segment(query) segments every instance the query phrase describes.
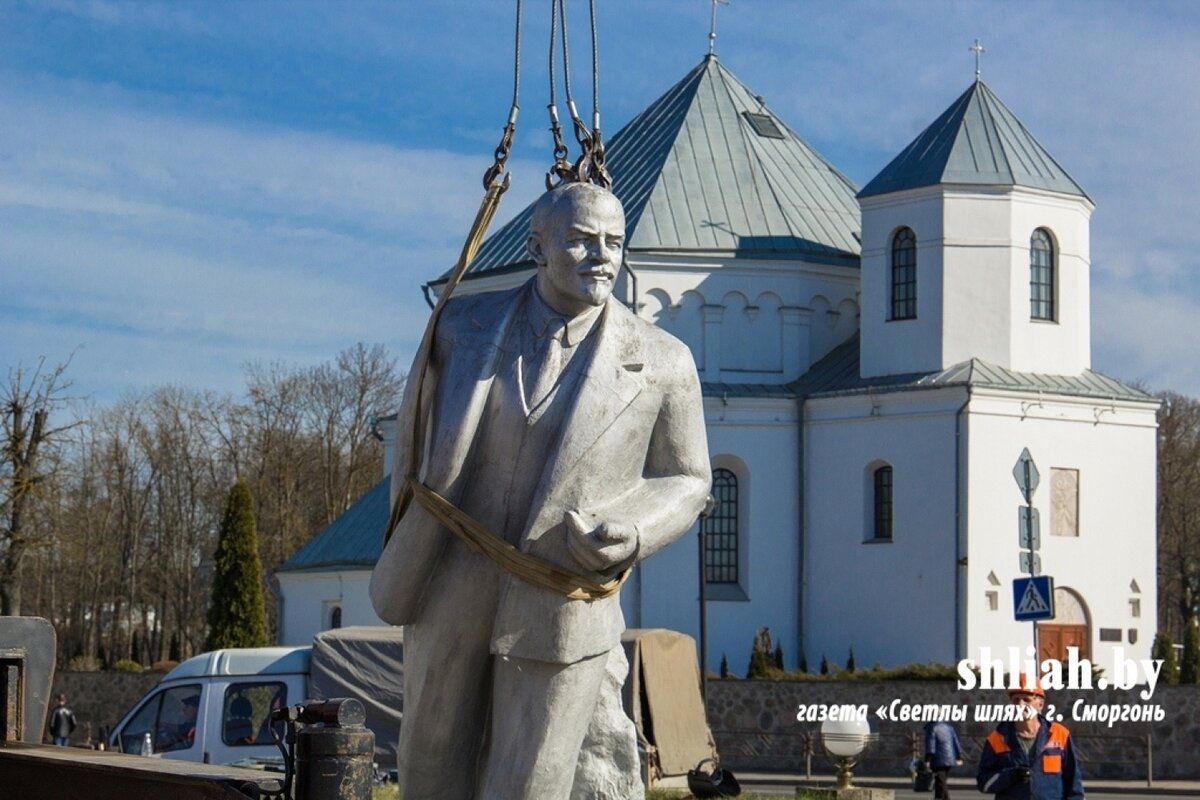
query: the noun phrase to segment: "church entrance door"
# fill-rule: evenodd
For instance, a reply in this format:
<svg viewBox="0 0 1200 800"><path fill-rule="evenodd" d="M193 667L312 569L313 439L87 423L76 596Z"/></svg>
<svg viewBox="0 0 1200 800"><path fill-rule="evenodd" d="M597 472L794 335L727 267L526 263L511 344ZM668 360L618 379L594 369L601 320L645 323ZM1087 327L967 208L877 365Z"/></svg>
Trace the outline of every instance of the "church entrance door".
<svg viewBox="0 0 1200 800"><path fill-rule="evenodd" d="M1038 629L1039 655L1039 661L1050 659L1066 661L1068 657L1067 647L1078 647L1078 658L1090 658L1090 645L1087 626L1076 624L1039 624Z"/></svg>

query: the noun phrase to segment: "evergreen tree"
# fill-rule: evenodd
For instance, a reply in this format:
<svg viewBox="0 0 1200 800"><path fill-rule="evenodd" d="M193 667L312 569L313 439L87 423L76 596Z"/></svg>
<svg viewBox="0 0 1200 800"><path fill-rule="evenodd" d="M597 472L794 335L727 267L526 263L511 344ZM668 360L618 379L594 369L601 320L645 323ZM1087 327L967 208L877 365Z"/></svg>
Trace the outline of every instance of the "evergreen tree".
<svg viewBox="0 0 1200 800"><path fill-rule="evenodd" d="M806 674L809 672L809 668L807 660L806 655L803 651L801 651L799 661L799 671Z"/></svg>
<svg viewBox="0 0 1200 800"><path fill-rule="evenodd" d="M768 665L766 656L759 647L753 646L751 654L746 679L765 678L768 674Z"/></svg>
<svg viewBox="0 0 1200 800"><path fill-rule="evenodd" d="M847 672L852 673L855 671L855 660L853 650L854 649L850 648L848 657L846 667Z"/></svg>
<svg viewBox="0 0 1200 800"><path fill-rule="evenodd" d="M1179 684L1195 684L1200 683L1200 632L1193 618L1185 622L1185 629L1183 653L1179 673Z"/></svg>
<svg viewBox="0 0 1200 800"><path fill-rule="evenodd" d="M1168 631L1160 631L1155 637L1152 649L1152 658L1162 661L1159 678L1160 682L1169 685L1178 684L1180 680L1179 667L1175 652L1174 644Z"/></svg>
<svg viewBox="0 0 1200 800"><path fill-rule="evenodd" d="M259 556L252 498L245 480L240 478L230 491L217 545L212 593L208 615L209 630L205 645L206 650L236 647L254 647L267 645L264 599L261 578L262 570Z"/></svg>
<svg viewBox="0 0 1200 800"><path fill-rule="evenodd" d="M821 675L828 675L830 670L828 662L824 654L823 654L821 659L819 671Z"/></svg>
<svg viewBox="0 0 1200 800"><path fill-rule="evenodd" d="M729 668L726 654L723 652L719 670L720 677L724 679L729 677Z"/></svg>
<svg viewBox="0 0 1200 800"><path fill-rule="evenodd" d="M784 656L781 643L777 642L776 645L773 660L775 668L781 671L785 669Z"/></svg>
<svg viewBox="0 0 1200 800"><path fill-rule="evenodd" d="M771 636L767 627L758 631L753 642L747 674L748 679L768 677L770 668L773 664Z"/></svg>

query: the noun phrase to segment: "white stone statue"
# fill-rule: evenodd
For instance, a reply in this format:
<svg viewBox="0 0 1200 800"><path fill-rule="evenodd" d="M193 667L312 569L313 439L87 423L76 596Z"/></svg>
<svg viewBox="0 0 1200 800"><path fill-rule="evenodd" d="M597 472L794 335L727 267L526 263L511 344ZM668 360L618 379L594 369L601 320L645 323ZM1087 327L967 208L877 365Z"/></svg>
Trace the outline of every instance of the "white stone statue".
<svg viewBox="0 0 1200 800"><path fill-rule="evenodd" d="M699 383L691 353L682 342L637 317L611 296L623 255L625 224L622 206L610 192L585 183L571 183L546 193L535 205L527 247L538 274L518 289L452 298L438 322L418 410L415 375L411 374L397 429L404 433L416 420L426 439L416 495L394 528L371 578L370 597L381 619L406 626L405 707L398 757L402 797L426 800L567 800L586 734L613 728L613 669L624 669L619 639L624 627L618 594L598 595L594 590L680 536L695 521L710 487L710 473ZM449 530L428 497L437 496L471 517L476 524L540 565L548 565L586 586L596 599L576 599L505 567ZM406 490L409 457L402 434L393 475L393 501ZM616 797L610 788L576 787L574 797ZM588 762L604 750L589 739ZM599 712L611 718L592 723Z"/></svg>

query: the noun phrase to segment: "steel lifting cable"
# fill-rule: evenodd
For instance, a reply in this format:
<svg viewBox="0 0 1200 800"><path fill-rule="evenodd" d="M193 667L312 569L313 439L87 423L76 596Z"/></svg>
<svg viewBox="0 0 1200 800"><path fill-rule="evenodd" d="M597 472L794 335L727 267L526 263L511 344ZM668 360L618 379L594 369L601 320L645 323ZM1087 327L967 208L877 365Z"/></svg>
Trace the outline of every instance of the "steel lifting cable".
<svg viewBox="0 0 1200 800"><path fill-rule="evenodd" d="M503 175L503 187L501 193L506 190L511 183L511 174L506 172L506 163L510 153L519 111L521 40L522 10L523 0L516 0L516 14L514 46L513 93L508 119L503 131L501 140L494 153L494 164L484 173L483 184L486 190L499 178Z"/></svg>
<svg viewBox="0 0 1200 800"><path fill-rule="evenodd" d="M545 184L548 191L557 185L572 179L572 165L566 158L569 151L563 139L556 101L555 49L557 34L557 22L559 7L559 0L550 0L551 12L550 37L548 57L549 97L548 109L554 146L552 167L545 176Z"/></svg>
<svg viewBox="0 0 1200 800"><path fill-rule="evenodd" d="M592 128L590 132L578 113L570 91L566 25L565 20L565 0L559 0L561 12L563 19L564 71L567 75L564 81L567 89L567 97L577 140L580 144L582 152L574 167L574 180L590 182L605 188L611 188L611 178L605 166L604 149L600 125L599 92L598 41L595 8L595 0L589 0L592 54L592 87L593 91Z"/></svg>
<svg viewBox="0 0 1200 800"><path fill-rule="evenodd" d="M568 24L566 0L551 0L551 29L549 53L550 101L549 106L551 129L555 145L553 165L546 175L546 186L548 190L561 183L575 181L591 182L606 188L611 187L611 179L604 163L604 151L600 127L599 100L598 40L594 0L590 0L590 12L592 53L593 125L590 131L578 112L572 92ZM560 23L562 31L562 65L566 104L575 136L581 147L580 157L573 165L566 161L567 149L563 142L556 101L557 83L555 69L555 50L557 42L557 28Z"/></svg>
<svg viewBox="0 0 1200 800"><path fill-rule="evenodd" d="M592 181L606 188L611 188L612 181L605 164L605 152L601 130L598 38L596 20L596 0L589 0L592 53L593 107L592 128L590 139L590 148L592 155L593 173L590 177Z"/></svg>
<svg viewBox="0 0 1200 800"><path fill-rule="evenodd" d="M562 21L563 35L562 39L564 84L567 106L573 125L575 136L584 152L590 147L590 137L586 125L579 115L573 96L570 77L569 42L567 23L566 0L556 0Z"/></svg>

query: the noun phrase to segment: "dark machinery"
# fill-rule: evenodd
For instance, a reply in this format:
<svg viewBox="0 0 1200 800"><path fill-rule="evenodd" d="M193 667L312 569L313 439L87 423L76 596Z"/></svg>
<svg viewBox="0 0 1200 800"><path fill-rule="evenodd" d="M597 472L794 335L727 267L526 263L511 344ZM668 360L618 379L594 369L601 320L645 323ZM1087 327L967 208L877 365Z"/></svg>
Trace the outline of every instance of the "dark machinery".
<svg viewBox="0 0 1200 800"><path fill-rule="evenodd" d="M273 727L287 766L283 782L278 775L249 769L202 764L83 749L42 746L56 650L54 630L45 619L0 617L0 786L4 786L4 797L43 800L200 800L369 800L372 782L374 734L364 727L365 711L356 698L312 701L274 711L272 718L284 732Z"/></svg>

